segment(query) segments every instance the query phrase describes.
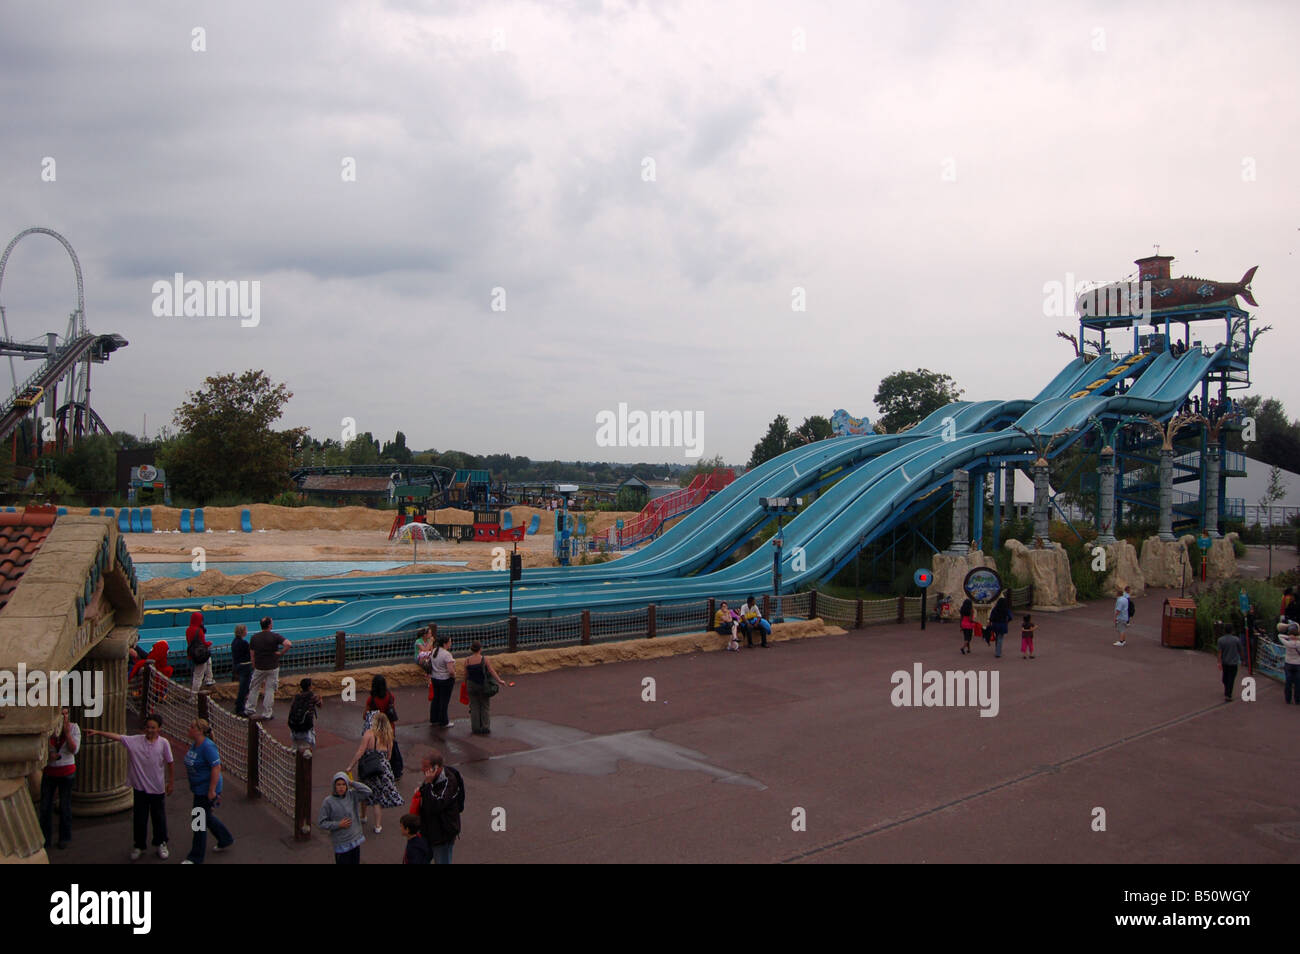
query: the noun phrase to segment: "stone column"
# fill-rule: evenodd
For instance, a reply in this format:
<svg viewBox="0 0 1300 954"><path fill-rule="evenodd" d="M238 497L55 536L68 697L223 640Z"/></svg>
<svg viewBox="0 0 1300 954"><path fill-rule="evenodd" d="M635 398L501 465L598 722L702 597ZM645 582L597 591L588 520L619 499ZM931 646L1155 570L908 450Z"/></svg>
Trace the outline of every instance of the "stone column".
<svg viewBox="0 0 1300 954"><path fill-rule="evenodd" d="M1033 464L1034 498L1033 508L1035 547L1040 538L1045 546L1050 545L1049 465L1045 459L1040 458Z"/></svg>
<svg viewBox="0 0 1300 954"><path fill-rule="evenodd" d="M969 532L970 488L969 471L957 468L953 473L952 496L953 505L952 542L947 552L956 555L963 555L969 552Z"/></svg>
<svg viewBox="0 0 1300 954"><path fill-rule="evenodd" d="M1206 533L1211 539L1218 539L1220 535L1218 527L1220 456L1220 450L1217 443L1211 443L1207 450L1205 464L1205 508L1203 525Z"/></svg>
<svg viewBox="0 0 1300 954"><path fill-rule="evenodd" d="M135 627L117 627L89 652L81 664L81 668L103 673L103 710L97 718L91 718L79 712L73 712L72 717L81 727L83 736L73 794L73 813L78 816L99 816L130 809L133 799L132 791L126 783L127 752L121 744L105 738L91 737L85 731L89 728L120 734L126 734L126 712L128 664L128 650L138 637Z"/></svg>
<svg viewBox="0 0 1300 954"><path fill-rule="evenodd" d="M1101 463L1098 470L1099 476L1099 508L1100 532L1097 541L1099 545L1106 546L1117 542L1114 534L1115 522L1115 473L1113 448L1106 446L1100 451Z"/></svg>
<svg viewBox="0 0 1300 954"><path fill-rule="evenodd" d="M1172 541L1176 539L1172 531L1172 464L1174 452L1172 448L1168 449L1162 448L1160 452L1159 467L1159 538L1163 541Z"/></svg>

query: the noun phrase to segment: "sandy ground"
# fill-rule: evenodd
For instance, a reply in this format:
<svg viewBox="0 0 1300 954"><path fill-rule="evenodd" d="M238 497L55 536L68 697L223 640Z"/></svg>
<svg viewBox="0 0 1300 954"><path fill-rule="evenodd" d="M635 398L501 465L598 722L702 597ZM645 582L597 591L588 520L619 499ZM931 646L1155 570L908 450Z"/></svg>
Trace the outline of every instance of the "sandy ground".
<svg viewBox="0 0 1300 954"><path fill-rule="evenodd" d="M220 563L254 561L407 561L408 565L387 571L353 571L345 576L422 572L455 572L463 568L431 566L431 561L467 562L466 570L490 570L494 548L502 544L487 543L397 542L386 539L394 514L362 508L284 508L256 505L252 506L253 534L231 531L238 522L240 508L212 508L205 510L205 524L209 532L202 534L171 532L125 535L132 557L137 563L192 562L198 546L209 568L200 577L183 580L158 579L141 582L144 599L176 598L246 593L282 578L266 573L230 577L220 572ZM525 568L554 566L552 534L541 532L518 543ZM179 527L179 511L153 507L154 530L170 531ZM534 513L541 513L543 531L551 526L548 513L531 508L513 507L515 525L526 524ZM589 525L597 531L633 514L611 513L590 514ZM437 522L470 523L473 515L459 510L438 511ZM409 565L415 555L420 563Z"/></svg>

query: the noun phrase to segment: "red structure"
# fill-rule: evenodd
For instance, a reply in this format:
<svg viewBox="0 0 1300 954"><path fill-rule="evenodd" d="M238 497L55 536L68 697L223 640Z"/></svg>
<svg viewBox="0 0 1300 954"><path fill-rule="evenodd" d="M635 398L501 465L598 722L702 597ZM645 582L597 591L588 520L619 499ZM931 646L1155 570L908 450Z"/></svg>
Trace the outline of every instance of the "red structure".
<svg viewBox="0 0 1300 954"><path fill-rule="evenodd" d="M657 533L666 521L684 513L703 503L707 498L732 482L735 478L734 470L718 468L708 475L698 474L687 487L650 501L636 517L626 523L621 531L616 528L610 528L593 539L597 545L606 544L612 547L629 546L639 543Z"/></svg>

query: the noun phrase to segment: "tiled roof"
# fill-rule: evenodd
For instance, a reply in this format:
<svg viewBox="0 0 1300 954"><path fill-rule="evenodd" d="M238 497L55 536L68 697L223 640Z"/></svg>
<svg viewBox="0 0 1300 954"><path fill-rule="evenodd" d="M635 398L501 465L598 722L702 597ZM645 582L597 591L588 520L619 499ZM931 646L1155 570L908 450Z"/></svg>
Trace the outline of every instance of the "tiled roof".
<svg viewBox="0 0 1300 954"><path fill-rule="evenodd" d="M55 508L38 508L32 507L21 513L0 512L0 611L4 607L21 580L29 564L46 539L55 521Z"/></svg>

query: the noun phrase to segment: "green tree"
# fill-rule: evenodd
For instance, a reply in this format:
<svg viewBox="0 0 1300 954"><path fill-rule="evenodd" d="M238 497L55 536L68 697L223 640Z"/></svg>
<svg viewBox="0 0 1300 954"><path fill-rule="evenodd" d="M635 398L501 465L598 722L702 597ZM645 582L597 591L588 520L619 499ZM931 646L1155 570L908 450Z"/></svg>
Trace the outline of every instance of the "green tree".
<svg viewBox="0 0 1300 954"><path fill-rule="evenodd" d="M788 419L783 415L778 415L770 424L766 434L754 447L748 464L748 468L753 468L783 453L788 449L791 435Z"/></svg>
<svg viewBox="0 0 1300 954"><path fill-rule="evenodd" d="M406 437L403 432L397 431L394 440L383 445L380 455L382 459L400 464L411 464L413 457L412 451L406 446Z"/></svg>
<svg viewBox="0 0 1300 954"><path fill-rule="evenodd" d="M292 432L277 432L271 427L282 415L284 406L292 396L283 383L273 383L261 370L250 370L238 375L232 373L207 378L201 390L191 393L186 403L176 410L174 420L179 430L176 439L165 446L162 462L177 493L203 503L220 494L233 494L249 500L266 500L287 487Z"/></svg>
<svg viewBox="0 0 1300 954"><path fill-rule="evenodd" d="M701 459L695 466L684 472L678 477L678 482L681 487L686 487L694 480L697 475L709 475L716 469L725 469L727 465L721 455L707 459Z"/></svg>
<svg viewBox="0 0 1300 954"><path fill-rule="evenodd" d="M69 452L58 458L55 467L57 475L69 483L79 495L84 495L113 491L116 477L116 450L114 437L96 434L84 438Z"/></svg>
<svg viewBox="0 0 1300 954"><path fill-rule="evenodd" d="M921 368L914 371L899 371L887 376L881 381L873 400L880 413L879 422L890 433L896 432L909 425L917 423L932 412L958 400L963 392L950 376Z"/></svg>
<svg viewBox="0 0 1300 954"><path fill-rule="evenodd" d="M829 438L833 435L833 429L829 419L820 415L814 415L805 418L803 422L793 433L792 447Z"/></svg>
<svg viewBox="0 0 1300 954"><path fill-rule="evenodd" d="M358 435L345 446L344 451L346 463L355 465L374 464L379 462L379 445L370 432Z"/></svg>

